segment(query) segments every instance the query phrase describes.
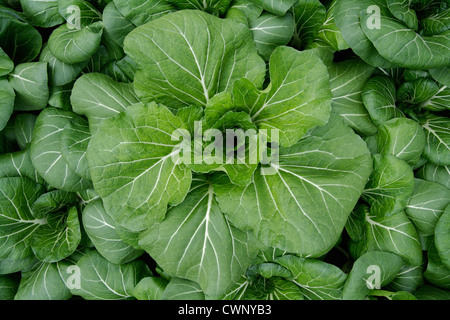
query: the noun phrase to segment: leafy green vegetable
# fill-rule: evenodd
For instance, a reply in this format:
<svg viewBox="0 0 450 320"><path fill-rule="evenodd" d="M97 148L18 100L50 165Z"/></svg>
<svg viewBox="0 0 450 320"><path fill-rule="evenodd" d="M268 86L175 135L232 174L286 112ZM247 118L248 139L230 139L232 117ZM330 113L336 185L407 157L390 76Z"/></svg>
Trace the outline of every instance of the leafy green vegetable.
<svg viewBox="0 0 450 320"><path fill-rule="evenodd" d="M328 300L450 300L450 120L450 3L446 0L203 0L0 0L0 300L299 300Z"/></svg>

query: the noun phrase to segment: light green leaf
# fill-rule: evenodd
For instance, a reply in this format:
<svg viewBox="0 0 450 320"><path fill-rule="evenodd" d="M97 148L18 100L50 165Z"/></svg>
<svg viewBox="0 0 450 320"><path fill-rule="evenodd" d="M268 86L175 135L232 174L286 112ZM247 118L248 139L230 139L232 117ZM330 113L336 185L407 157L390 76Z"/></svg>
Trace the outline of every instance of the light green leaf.
<svg viewBox="0 0 450 320"><path fill-rule="evenodd" d="M131 84L117 82L108 76L100 73L89 73L78 78L74 85L70 99L74 112L86 116L89 120L90 129L92 134L98 129L104 119L114 116L124 111L131 105L139 101L135 94Z"/></svg>
<svg viewBox="0 0 450 320"><path fill-rule="evenodd" d="M276 262L288 269L293 273L294 277L293 282L300 287L302 293L308 300L337 300L342 298L342 289L347 276L344 272L334 265L318 260L301 258L291 255L286 255L276 259Z"/></svg>
<svg viewBox="0 0 450 320"><path fill-rule="evenodd" d="M407 163L391 155L383 155L377 154L372 156L374 163L373 169L361 198L371 205L370 212L375 216L380 217L392 215L401 211L405 208L414 190L414 178L413 171Z"/></svg>
<svg viewBox="0 0 450 320"><path fill-rule="evenodd" d="M450 122L448 117L435 115L427 112L421 120L421 124L426 134L426 143L424 151L424 156L432 163L443 166L450 165Z"/></svg>
<svg viewBox="0 0 450 320"><path fill-rule="evenodd" d="M436 249L440 258L440 259L445 266L450 269L450 236L448 231L450 230L450 203L444 211L436 225L435 232L435 236L434 238Z"/></svg>
<svg viewBox="0 0 450 320"><path fill-rule="evenodd" d="M307 0L305 1L298 1L292 8L292 13L294 18L295 26L293 37L291 44L297 49L301 50L309 46L316 38L318 31L325 22L327 13L325 8L319 0Z"/></svg>
<svg viewBox="0 0 450 320"><path fill-rule="evenodd" d="M46 216L46 224L38 228L32 235L31 246L36 257L40 260L46 262L57 262L70 256L77 248L81 240L81 235L80 224L78 218L78 211L76 207L72 207L67 212L61 211L63 212L52 213Z"/></svg>
<svg viewBox="0 0 450 320"><path fill-rule="evenodd" d="M362 300L378 285L382 287L390 283L396 276L403 265L402 259L398 255L387 252L373 251L365 254L356 260L349 274L344 286L343 293L343 300ZM375 283L377 279L380 283Z"/></svg>
<svg viewBox="0 0 450 320"><path fill-rule="evenodd" d="M141 280L135 287L133 291L133 295L139 300L162 300L163 295L167 285L169 281L162 277L146 277Z"/></svg>
<svg viewBox="0 0 450 320"><path fill-rule="evenodd" d="M435 246L434 241L427 252L428 262L425 272L424 270L424 276L427 281L433 285L443 289L450 290L450 279L449 275L450 273L450 269L443 263Z"/></svg>
<svg viewBox="0 0 450 320"><path fill-rule="evenodd" d="M387 68L395 67L396 66L380 55L372 43L367 37L363 31L363 25L368 21L360 19L360 13L362 10L366 11L370 9L372 5L376 5L381 10L380 14L387 13L386 3L385 0L348 0L346 1L337 1L335 9L335 21L337 26L342 33L342 35L345 41L360 58L368 64L376 67ZM390 46L393 42L388 42ZM370 10L369 12L374 12Z"/></svg>
<svg viewBox="0 0 450 320"><path fill-rule="evenodd" d="M48 45L45 45L40 54L39 61L46 62L48 63L49 75L49 82L51 86L63 86L71 82L77 78L86 66L88 61L84 61L79 63L72 64L68 64L61 61L54 56L50 50Z"/></svg>
<svg viewBox="0 0 450 320"><path fill-rule="evenodd" d="M31 24L35 26L47 28L55 26L64 22L64 18L59 14L58 9L58 0L32 1L34 0L20 0L20 4L23 11L26 17L30 20Z"/></svg>
<svg viewBox="0 0 450 320"><path fill-rule="evenodd" d="M351 59L346 61L331 64L328 69L330 77L330 85L333 97L332 100L332 110L340 114L345 119L346 123L352 127L357 132L369 136L375 134L377 130L375 126L372 122L369 114L367 110L364 106L361 94L365 84L371 77L375 70L375 68L360 60Z"/></svg>
<svg viewBox="0 0 450 320"><path fill-rule="evenodd" d="M52 108L45 108L39 115L35 124L30 151L31 160L39 175L50 185L55 188L70 192L79 191L89 188L91 184L89 180L85 179L78 175L72 170L62 156L61 141L64 129L71 120L79 116L73 112Z"/></svg>
<svg viewBox="0 0 450 320"><path fill-rule="evenodd" d="M5 153L0 155L0 177L26 177L38 183L43 184L44 180L39 176L31 161L29 148L25 150L11 153Z"/></svg>
<svg viewBox="0 0 450 320"><path fill-rule="evenodd" d="M212 296L218 296L226 292L229 287L238 281L257 254L259 248L252 235L241 231L230 224L220 209L214 195L213 187L210 182L194 180L193 186L183 203L169 210L165 219L160 223L152 226L141 234L140 244L170 276L185 278L198 283L205 293Z"/></svg>
<svg viewBox="0 0 450 320"><path fill-rule="evenodd" d="M140 231L164 218L168 205L174 205L181 203L189 189L191 182L191 171L181 163L174 163L173 159L181 150L174 147L179 143L173 134L179 129L187 129L187 125L169 111L166 107L157 105L153 103L146 105L140 103L128 107L126 111L114 117L104 120L101 126L92 137L87 152L87 157L94 188L102 198L105 209L118 224L132 231Z"/></svg>
<svg viewBox="0 0 450 320"><path fill-rule="evenodd" d="M217 16L221 15L227 12L227 10L230 6L231 0L166 0L175 6L180 10L187 9L195 9L204 11Z"/></svg>
<svg viewBox="0 0 450 320"><path fill-rule="evenodd" d="M134 25L139 26L151 21L155 20L164 15L173 11L173 7L165 0L147 0L143 2L140 0L113 0L118 10L127 20L131 21Z"/></svg>
<svg viewBox="0 0 450 320"><path fill-rule="evenodd" d="M298 1L296 0L280 0L276 1L270 0L254 0L257 4L261 5L265 10L278 15L283 15Z"/></svg>
<svg viewBox="0 0 450 320"><path fill-rule="evenodd" d="M164 291L161 300L205 300L205 295L198 284L192 281L185 279L179 278L173 277L175 278L171 278Z"/></svg>
<svg viewBox="0 0 450 320"><path fill-rule="evenodd" d="M9 82L5 79L0 79L0 131L4 129L9 121L14 109L15 92L13 88Z"/></svg>
<svg viewBox="0 0 450 320"><path fill-rule="evenodd" d="M250 108L249 113L253 121L259 129L266 129L270 138L273 129L277 129L281 146L289 147L305 135L307 131L316 126L325 124L329 118L331 95L329 87L329 77L326 68L314 51L309 50L301 52L289 47L282 46L277 48L271 56L269 66L271 84L267 89L261 92L248 82L245 88L241 89L242 82L237 82L233 91L236 101L244 101L246 106ZM237 96L243 93L242 97Z"/></svg>
<svg viewBox="0 0 450 320"><path fill-rule="evenodd" d="M40 110L46 107L49 97L47 66L47 62L30 62L17 65L9 76L9 81L14 90L16 95L14 105L14 109L19 111L30 110Z"/></svg>
<svg viewBox="0 0 450 320"><path fill-rule="evenodd" d="M306 256L319 256L330 249L336 242L343 229L347 219L362 191L372 167L369 151L362 139L353 132L337 115L333 115L328 124L315 130L291 147L280 150L279 164L272 164L272 170L263 174L259 171L255 172L253 183L244 188L232 185L223 180L215 184L215 191L221 208L233 224L240 229L252 229L261 242L270 247L276 247L280 249Z"/></svg>
<svg viewBox="0 0 450 320"><path fill-rule="evenodd" d="M294 29L294 20L291 14L287 14L283 16L279 16L271 13L263 13L262 15L250 23L250 31L252 31L255 44L259 54L267 61L275 49L279 46L287 45L290 41L293 35Z"/></svg>
<svg viewBox="0 0 450 320"><path fill-rule="evenodd" d="M416 165L420 160L425 144L425 134L420 126L416 121L406 118L395 118L384 122L378 128L377 138L378 152L381 154L388 154L393 155L399 159L403 160L411 166Z"/></svg>
<svg viewBox="0 0 450 320"><path fill-rule="evenodd" d="M89 169L86 157L86 152L91 136L89 129L89 125L88 121L81 117L74 117L66 125L63 130L60 141L61 145L61 153L63 157L70 169L83 178L90 179Z"/></svg>
<svg viewBox="0 0 450 320"><path fill-rule="evenodd" d="M123 42L127 34L132 31L135 27L135 25L124 17L117 8L112 0L104 9L102 15L102 19L104 26L104 33L110 38L117 44L123 48Z"/></svg>
<svg viewBox="0 0 450 320"><path fill-rule="evenodd" d="M335 11L337 0L333 0L329 6L326 13L326 18L324 22L320 27L317 33L316 41L310 45L313 47L329 47L333 51L340 51L344 50L349 49L349 46L344 39L340 30L336 25L335 20Z"/></svg>
<svg viewBox="0 0 450 320"><path fill-rule="evenodd" d="M99 21L79 29L75 28L71 29L67 24L62 25L53 31L48 40L48 44L52 54L59 60L65 63L70 64L82 63L88 60L92 57L99 47L103 31L103 24Z"/></svg>
<svg viewBox="0 0 450 320"><path fill-rule="evenodd" d="M366 237L363 241L367 251L376 251L391 252L396 254L401 257L406 264L412 266L420 266L422 262L422 251L418 235L414 226L403 211L390 216L380 217L372 216L367 213L365 217L366 223L366 229L365 231Z"/></svg>
<svg viewBox="0 0 450 320"><path fill-rule="evenodd" d="M142 278L149 277L151 273L146 264L140 260L136 260L126 264L118 265L112 263L105 259L97 251L92 250L80 259L77 263L77 267L79 267L81 279L79 288L71 289L71 293L82 297L87 300L127 300L134 299L133 292L134 288Z"/></svg>
<svg viewBox="0 0 450 320"><path fill-rule="evenodd" d="M153 101L162 103L171 108L177 108L191 105L204 106L214 94L231 89L233 84L236 80L244 77L255 83L258 88L262 85L265 73L265 64L263 60L257 53L251 33L245 25L236 22L232 19L220 19L200 11L186 10L166 15L155 21L150 22L133 30L125 39L125 51L131 58L137 62L141 70L136 73L134 82L136 93L143 102Z"/></svg>
<svg viewBox="0 0 450 320"><path fill-rule="evenodd" d="M14 68L14 63L4 51L0 46L0 77L9 74Z"/></svg>
<svg viewBox="0 0 450 320"><path fill-rule="evenodd" d="M70 299L72 295L67 287L62 274L66 273L71 263L65 260L55 263L51 263L41 262L35 266L32 270L23 273L17 293L14 298L16 300L66 300Z"/></svg>
<svg viewBox="0 0 450 320"><path fill-rule="evenodd" d="M416 172L416 177L422 179L429 181L438 183L444 186L448 189L450 189L450 166L438 166L434 164L428 162Z"/></svg>
<svg viewBox="0 0 450 320"><path fill-rule="evenodd" d="M37 200L32 203L31 208L33 216L38 219L43 218L47 215L55 213L62 209L66 209L78 203L78 199L75 193L62 191L57 189L45 193L41 195Z"/></svg>
<svg viewBox="0 0 450 320"><path fill-rule="evenodd" d="M376 75L367 81L362 90L362 100L366 109L367 109L373 122L376 126L380 126L385 122L394 118L399 118L404 116L402 112L396 106L396 88L395 81L390 77L383 75Z"/></svg>
<svg viewBox="0 0 450 320"><path fill-rule="evenodd" d="M84 209L82 215L83 226L89 237L95 245L95 247L100 254L109 261L116 264L121 264L130 262L142 255L143 251L135 249L123 241L118 233L116 225L113 220L103 208L102 201L98 199L90 202Z"/></svg>
<svg viewBox="0 0 450 320"><path fill-rule="evenodd" d="M440 34L431 36L422 36L411 29L405 28L404 24L381 11L380 18L380 28L374 28L369 25L368 21L373 14L366 11L363 7L360 15L362 31L376 49L379 54L387 60L393 63L398 67L402 67L410 69L429 69L436 68L450 64L450 31L446 31Z"/></svg>
<svg viewBox="0 0 450 320"><path fill-rule="evenodd" d="M35 219L30 211L29 204L34 202L44 191L44 186L38 184L27 178L14 177L12 178L0 178L0 249L0 259L11 260L17 261L25 259L33 255L30 247L31 241L31 235L41 226L47 222L43 219Z"/></svg>
<svg viewBox="0 0 450 320"><path fill-rule="evenodd" d="M405 210L410 219L415 225L419 232L423 235L430 235L434 234L434 230L439 219L446 207L450 202L450 190L440 184L420 179L415 179L415 185L414 192L411 197Z"/></svg>

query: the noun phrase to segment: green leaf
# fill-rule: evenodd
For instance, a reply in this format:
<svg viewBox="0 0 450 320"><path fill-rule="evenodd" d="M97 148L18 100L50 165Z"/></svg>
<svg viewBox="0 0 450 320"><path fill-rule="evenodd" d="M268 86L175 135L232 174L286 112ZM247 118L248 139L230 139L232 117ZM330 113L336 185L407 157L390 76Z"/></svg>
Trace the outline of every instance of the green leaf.
<svg viewBox="0 0 450 320"><path fill-rule="evenodd" d="M397 255L392 253L386 252L373 251L365 254L356 260L352 268L344 285L343 292L343 300L362 300L377 286L382 287L390 283L395 277L403 265L402 259Z"/></svg>
<svg viewBox="0 0 450 320"><path fill-rule="evenodd" d="M444 111L450 109L450 88L446 86L443 86L439 88L439 89L435 94L426 101L420 104L420 107L425 110L440 112L438 111Z"/></svg>
<svg viewBox="0 0 450 320"><path fill-rule="evenodd" d="M416 177L422 179L429 181L438 183L444 186L448 189L450 189L450 166L438 166L434 164L428 162L416 172Z"/></svg>
<svg viewBox="0 0 450 320"><path fill-rule="evenodd" d="M127 34L132 31L135 27L135 25L124 17L117 8L112 0L104 9L102 15L102 19L104 26L104 33L110 37L115 43L122 47L123 47L123 42Z"/></svg>
<svg viewBox="0 0 450 320"><path fill-rule="evenodd" d="M20 279L13 275L7 275L9 274L5 275L0 275L0 299L3 300L14 300L14 297L17 291L19 285Z"/></svg>
<svg viewBox="0 0 450 320"><path fill-rule="evenodd" d="M281 146L290 147L305 135L307 131L316 126L323 125L328 121L329 117L331 97L329 86L329 77L325 66L315 52L310 50L301 52L289 47L282 46L277 48L271 56L269 65L270 77L271 82L268 88L262 92L258 90L247 81L245 88L241 89L242 81L236 82L233 93L238 101L244 101L245 105L249 107L249 113L253 121L259 129L266 129L270 137L273 129L277 129ZM238 96L244 93L242 97Z"/></svg>
<svg viewBox="0 0 450 320"><path fill-rule="evenodd" d="M402 268L396 277L387 287L389 290L398 291L404 291L412 293L416 292L416 290L424 285L423 269L422 266L403 266Z"/></svg>
<svg viewBox="0 0 450 320"><path fill-rule="evenodd" d="M387 2L387 7L394 17L402 21L411 29L417 31L418 27L418 20L415 11L410 8L411 1L407 0L402 0L398 1L392 2Z"/></svg>
<svg viewBox="0 0 450 320"><path fill-rule="evenodd" d="M187 9L192 9L201 10L218 16L223 14L227 12L228 7L230 6L231 0L166 0L175 6L180 10Z"/></svg>
<svg viewBox="0 0 450 320"><path fill-rule="evenodd" d="M136 73L134 85L137 94L143 102L153 101L162 103L171 108L177 108L191 105L204 106L215 93L231 89L234 82L238 79L245 77L254 83L258 88L262 85L265 73L265 64L263 60L257 53L251 33L247 27L230 19L220 19L200 11L186 10L166 15L155 21L150 22L133 30L125 39L125 51L131 58L137 62L141 70Z"/></svg>
<svg viewBox="0 0 450 320"><path fill-rule="evenodd" d="M66 212L53 213L46 216L47 224L40 227L34 233L32 237L31 244L33 251L38 259L45 262L57 262L70 256L77 248L81 240L81 235L80 224L78 218L78 211L76 207L72 207Z"/></svg>
<svg viewBox="0 0 450 320"><path fill-rule="evenodd" d="M176 278L171 278L164 291L161 300L205 300L205 295L198 284L192 281L186 279Z"/></svg>
<svg viewBox="0 0 450 320"><path fill-rule="evenodd" d="M380 28L372 28L367 21L371 18L372 13L368 13L364 7L360 15L362 31L376 49L379 54L387 60L393 63L398 67L402 67L410 69L431 69L450 64L450 31L446 31L438 35L432 36L422 36L411 29L405 28L404 24L390 17L387 13L381 12L380 17Z"/></svg>
<svg viewBox="0 0 450 320"><path fill-rule="evenodd" d="M425 134L420 125L416 121L406 118L397 118L386 121L378 127L377 139L378 151L381 154L388 154L393 155L399 159L400 159L412 166L416 165L420 160L425 144Z"/></svg>
<svg viewBox="0 0 450 320"><path fill-rule="evenodd" d="M255 44L259 54L267 61L275 49L279 46L287 45L290 41L293 35L294 29L294 20L291 14L287 14L283 16L279 16L269 13L263 13L262 15L250 23L250 31L252 31Z"/></svg>
<svg viewBox="0 0 450 320"><path fill-rule="evenodd" d="M118 10L127 20L131 21L134 25L139 26L151 21L155 20L172 11L173 11L173 7L165 0L148 0L144 2L140 0L113 0Z"/></svg>
<svg viewBox="0 0 450 320"><path fill-rule="evenodd" d="M160 277L145 277L136 285L133 291L133 295L139 300L162 300L163 295L167 285L169 281L164 278Z"/></svg>
<svg viewBox="0 0 450 320"><path fill-rule="evenodd" d="M12 61L13 59L15 65L31 61L38 56L42 46L42 37L40 33L29 24L3 12L0 12L0 46Z"/></svg>
<svg viewBox="0 0 450 320"><path fill-rule="evenodd" d="M149 277L151 273L146 264L140 260L135 260L127 264L117 265L110 262L104 258L96 251L92 250L80 259L76 264L80 269L79 273L81 277L79 288L74 288L70 290L73 295L78 295L87 300L127 300L134 299L133 292L134 288L142 278Z"/></svg>
<svg viewBox="0 0 450 320"><path fill-rule="evenodd" d="M5 153L0 155L0 177L26 177L38 183L43 184L44 180L39 176L31 161L29 148L25 150L11 153Z"/></svg>
<svg viewBox="0 0 450 320"><path fill-rule="evenodd" d="M261 5L264 9L265 10L278 15L283 15L298 1L296 0L280 0L276 1L270 0L254 0L257 4Z"/></svg>
<svg viewBox="0 0 450 320"><path fill-rule="evenodd" d="M87 152L87 157L94 188L102 198L106 210L117 223L132 231L141 231L154 223L163 219L167 209L167 205L174 205L181 203L189 189L191 182L191 171L181 163L175 163L172 158L181 152L174 147L179 143L173 134L179 129L187 129L187 125L173 115L165 106L159 106L154 103L146 105L140 103L128 107L126 111L116 116L105 120L91 139Z"/></svg>
<svg viewBox="0 0 450 320"><path fill-rule="evenodd" d="M427 112L421 120L421 124L426 134L426 143L424 151L424 156L432 163L443 166L450 165L450 122L447 117L435 115Z"/></svg>
<svg viewBox="0 0 450 320"><path fill-rule="evenodd" d="M390 77L383 75L376 75L367 81L362 90L362 100L366 109L367 109L373 122L376 126L380 126L385 122L394 118L399 118L404 116L402 112L396 106L396 88L395 81Z"/></svg>
<svg viewBox="0 0 450 320"><path fill-rule="evenodd" d="M445 266L450 269L450 242L448 230L450 230L450 203L445 209L439 220L436 225L434 242L440 259Z"/></svg>
<svg viewBox="0 0 450 320"><path fill-rule="evenodd" d="M360 12L364 10L365 11L370 9L372 5L377 5L380 10L384 10L380 14L387 12L387 8L385 8L385 0L348 0L346 1L337 1L335 9L335 21L337 26L342 33L342 35L346 42L359 57L368 64L376 67L385 68L390 68L395 66L378 53L372 42L368 38L363 30L363 26L368 20L363 20L364 16L360 18ZM388 43L391 45L392 41Z"/></svg>
<svg viewBox="0 0 450 320"><path fill-rule="evenodd" d="M116 264L122 264L130 262L142 255L143 251L135 249L126 243L121 239L120 234L117 229L116 224L104 209L101 200L93 200L83 209L82 218L84 228L95 247L100 254L109 261Z"/></svg>
<svg viewBox="0 0 450 320"><path fill-rule="evenodd" d="M31 142L35 121L36 123L37 116L33 114L29 113L20 113L15 116L14 123L14 128L16 139L20 149L23 150L27 148Z"/></svg>
<svg viewBox="0 0 450 320"><path fill-rule="evenodd" d="M31 0L20 0L20 4L23 11L26 17L30 20L31 24L35 26L47 28L55 26L60 24L64 22L64 18L59 14L58 9L58 0L35 1Z"/></svg>
<svg viewBox="0 0 450 320"><path fill-rule="evenodd" d="M449 300L450 298L450 292L447 290L442 289L435 287L431 285L425 285L421 287L413 294L417 297L418 300Z"/></svg>
<svg viewBox="0 0 450 320"><path fill-rule="evenodd" d="M30 151L31 160L39 175L50 185L55 188L70 192L83 190L88 188L92 185L89 180L85 179L78 175L72 170L62 156L61 141L64 129L71 120L79 116L73 112L52 108L45 108L39 115L35 124Z"/></svg>
<svg viewBox="0 0 450 320"><path fill-rule="evenodd" d="M131 84L117 82L110 77L106 75L98 73L88 73L78 78L74 85L70 99L74 112L86 116L89 120L90 129L92 134L96 131L103 121L124 111L131 105L139 101L135 94Z"/></svg>
<svg viewBox="0 0 450 320"><path fill-rule="evenodd" d="M32 270L22 273L22 276L18 290L14 298L16 300L66 300L71 299L72 295L66 285L66 283L61 274L65 274L71 263L65 260L55 263L51 263L41 262L35 266Z"/></svg>
<svg viewBox="0 0 450 320"><path fill-rule="evenodd" d="M66 125L63 130L60 141L61 145L61 153L63 157L70 169L83 178L90 179L90 175L86 155L87 148L91 137L88 121L80 117L74 117Z"/></svg>
<svg viewBox="0 0 450 320"><path fill-rule="evenodd" d="M11 260L17 261L25 259L33 255L31 248L31 235L42 225L46 223L45 219L35 219L30 211L29 204L34 202L44 191L44 186L38 184L27 178L14 177L12 178L0 178L0 249L1 247L0 259Z"/></svg>
<svg viewBox="0 0 450 320"><path fill-rule="evenodd" d="M434 234L435 227L440 217L443 213L446 207L450 202L450 190L439 184L420 179L415 179L415 185L414 192L411 197L405 210L410 219L415 225L419 232L423 235L430 235Z"/></svg>
<svg viewBox="0 0 450 320"><path fill-rule="evenodd" d="M292 8L292 13L294 18L295 26L293 37L291 42L294 47L301 50L307 47L315 40L320 28L325 22L327 13L325 8L319 0L307 0L305 1L298 1Z"/></svg>
<svg viewBox="0 0 450 320"><path fill-rule="evenodd" d="M48 45L45 45L43 49L40 54L39 61L46 62L48 63L49 75L49 82L51 86L63 86L75 80L80 74L87 64L87 60L80 63L70 64L61 61L54 56L51 51Z"/></svg>
<svg viewBox="0 0 450 320"><path fill-rule="evenodd" d="M34 217L39 219L43 218L49 214L52 214L61 210L64 211L68 209L69 207L78 203L78 199L75 193L62 191L57 189L45 193L40 196L31 206L32 213Z"/></svg>
<svg viewBox="0 0 450 320"><path fill-rule="evenodd" d="M375 68L360 60L351 59L346 61L331 64L328 69L330 77L330 87L333 95L332 102L332 110L340 114L345 119L346 123L352 127L358 133L369 136L375 134L377 130L367 110L364 106L362 98L362 91L366 82L370 79L375 70Z"/></svg>
<svg viewBox="0 0 450 320"><path fill-rule="evenodd" d="M14 109L15 92L13 88L9 82L5 79L0 79L0 131L4 129L9 121Z"/></svg>
<svg viewBox="0 0 450 320"><path fill-rule="evenodd" d="M423 103L432 98L439 91L439 87L436 82L431 79L427 78L419 78L414 80L405 82L401 84L398 90L397 95L397 100L401 102L405 102L411 104L418 104Z"/></svg>
<svg viewBox="0 0 450 320"><path fill-rule="evenodd" d="M293 273L294 277L293 282L300 287L302 293L308 300L337 300L342 298L342 291L345 280L346 282L347 275L337 267L319 260L301 258L291 255L286 255L276 259L276 262L288 269Z"/></svg>
<svg viewBox="0 0 450 320"><path fill-rule="evenodd" d="M450 269L442 262L434 243L430 247L427 253L428 263L425 271L424 272L424 276L427 281L432 284L440 288L448 290L450 289L450 280L448 276L450 272Z"/></svg>
<svg viewBox="0 0 450 320"><path fill-rule="evenodd" d="M430 69L429 71L433 79L434 79L440 83L448 87L450 87L450 71L449 67L442 67L440 68L434 69Z"/></svg>
<svg viewBox="0 0 450 320"><path fill-rule="evenodd" d="M361 198L371 205L370 212L376 216L380 217L392 215L401 211L405 208L414 190L414 178L413 171L407 163L391 155L383 155L377 154L372 156L374 163L373 169Z"/></svg>
<svg viewBox="0 0 450 320"><path fill-rule="evenodd" d="M272 164L272 170L265 172L255 171L254 182L244 188L222 181L215 183L215 191L221 208L233 224L240 229L252 229L262 243L271 247L276 247L289 252L315 257L327 252L336 242L343 229L347 219L362 191L372 167L369 151L362 139L353 132L337 115L333 115L328 124L315 130L291 147L280 150L279 164Z"/></svg>
<svg viewBox="0 0 450 320"><path fill-rule="evenodd" d="M218 296L226 292L229 286L237 282L255 257L259 249L256 242L249 233L243 232L232 226L223 214L215 198L213 186L206 181L194 181L193 188L184 201L177 206L169 210L165 219L160 223L152 226L142 234L139 244L146 250L169 275L184 278L198 283L205 293L212 296Z"/></svg>
<svg viewBox="0 0 450 320"><path fill-rule="evenodd" d="M9 76L9 81L15 92L16 96L14 104L14 109L19 111L36 110L40 110L46 107L49 97L48 81L47 66L47 62L30 62L17 65Z"/></svg>
<svg viewBox="0 0 450 320"><path fill-rule="evenodd" d="M67 25L72 29L77 27L77 19L79 19L79 23L81 28L87 26L100 20L101 18L101 14L95 7L95 6L88 1L84 0L58 0L58 10L60 15L67 21ZM79 13L79 16L76 15Z"/></svg>
<svg viewBox="0 0 450 320"><path fill-rule="evenodd" d="M0 46L0 77L9 74L14 68L14 63L4 51Z"/></svg>
<svg viewBox="0 0 450 320"><path fill-rule="evenodd" d="M62 25L53 31L49 38L48 43L51 53L59 60L65 63L70 64L82 63L91 58L98 49L103 32L103 24L99 21L78 30L77 28L71 28L66 24Z"/></svg>
<svg viewBox="0 0 450 320"><path fill-rule="evenodd" d="M414 226L403 211L390 216L380 217L372 216L367 213L365 218L366 222L366 228L365 233L366 237L363 241L367 251L381 251L394 253L401 257L405 263L410 266L420 266L422 262L422 251L418 235Z"/></svg>

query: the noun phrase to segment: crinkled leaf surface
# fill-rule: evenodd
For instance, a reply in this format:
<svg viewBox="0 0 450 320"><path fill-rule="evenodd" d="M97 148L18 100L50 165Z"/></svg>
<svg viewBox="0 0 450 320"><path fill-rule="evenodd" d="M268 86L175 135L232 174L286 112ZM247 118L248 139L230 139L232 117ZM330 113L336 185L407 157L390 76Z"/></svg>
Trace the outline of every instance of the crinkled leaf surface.
<svg viewBox="0 0 450 320"><path fill-rule="evenodd" d="M212 296L218 296L226 292L229 286L237 281L245 271L257 254L259 247L252 234L241 231L234 227L223 214L215 198L213 187L209 181L195 179L191 191L183 202L169 210L165 219L160 223L152 226L141 235L140 244L170 276L185 278L199 283L205 293Z"/></svg>
<svg viewBox="0 0 450 320"><path fill-rule="evenodd" d="M136 92L143 102L157 101L164 104L171 108L176 108L193 104L203 107L215 93L231 89L235 80L245 77L254 82L257 87L261 87L265 73L265 65L263 60L257 53L251 33L247 27L232 20L220 19L200 11L185 10L166 15L155 21L150 22L133 30L125 39L125 52L138 63L141 69L136 74L134 83Z"/></svg>
<svg viewBox="0 0 450 320"><path fill-rule="evenodd" d="M360 195L372 168L372 162L365 144L337 115L333 115L328 124L318 128L289 148L281 149L279 164L274 165L270 175L256 170L253 183L244 188L235 186L223 181L214 188L221 208L233 224L242 229L252 229L263 244L302 255L318 256L327 251L334 245L342 231L348 216Z"/></svg>
<svg viewBox="0 0 450 320"><path fill-rule="evenodd" d="M189 189L191 181L191 170L181 163L174 162L173 158L181 151L175 148L178 142L174 134L180 128L188 129L187 125L174 115L165 107L153 103L146 105L139 103L129 107L123 112L114 117L104 120L102 124L92 137L87 150L87 157L94 188L103 200L105 209L117 223L132 231L139 231L145 229L154 223L163 219L168 205L176 205L182 201Z"/></svg>

